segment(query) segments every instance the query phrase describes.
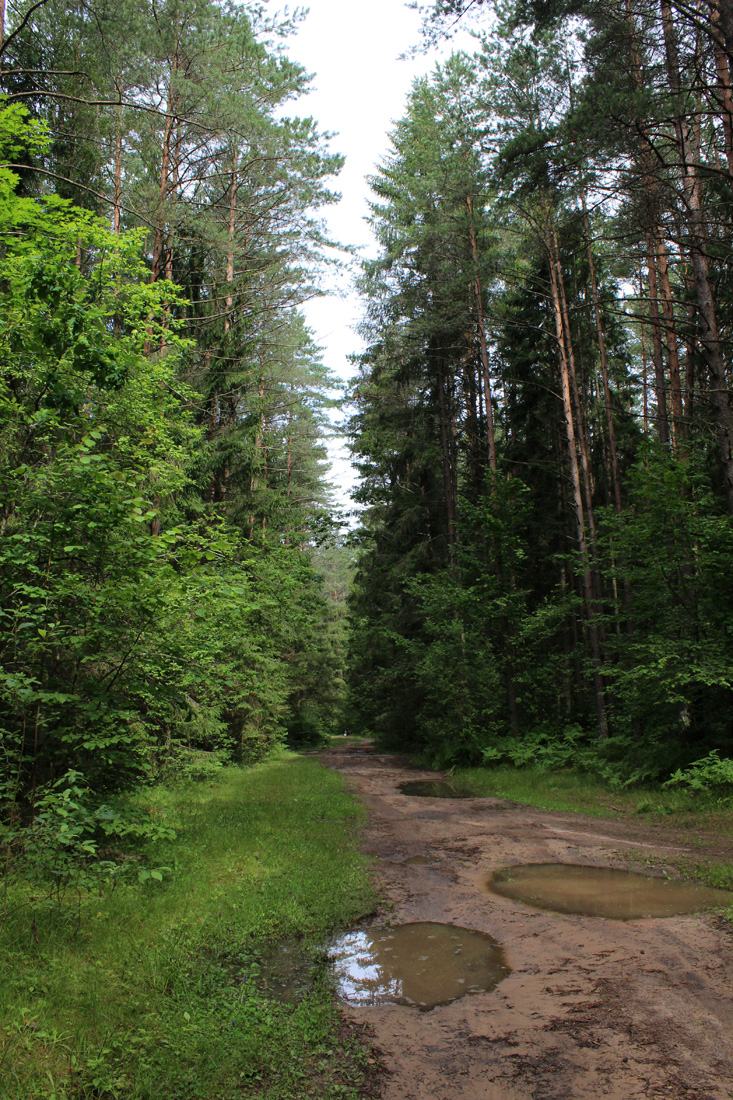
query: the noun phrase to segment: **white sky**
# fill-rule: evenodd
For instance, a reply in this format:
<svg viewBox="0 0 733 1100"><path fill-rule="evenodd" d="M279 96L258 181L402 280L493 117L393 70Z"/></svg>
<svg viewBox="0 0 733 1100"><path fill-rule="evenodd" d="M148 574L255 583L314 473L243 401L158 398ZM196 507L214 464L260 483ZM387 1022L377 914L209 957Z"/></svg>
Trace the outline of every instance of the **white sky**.
<svg viewBox="0 0 733 1100"><path fill-rule="evenodd" d="M325 216L331 236L346 244L368 249L372 241L367 223L369 190L366 180L389 147L388 133L405 112L406 99L415 76L431 71L438 57L435 51L399 61L400 55L420 43L420 15L399 0L306 0L309 11L296 36L288 41L288 55L314 74L313 92L290 106L302 117L309 115L316 119L321 130L335 133L330 146L346 157L346 163L334 187L344 195L338 205L326 209ZM347 356L362 349L359 338L352 328L360 319L361 306L347 276L332 280L334 294L307 304L306 319L324 351L324 363L343 380L353 374ZM353 482L353 474L344 450L335 441L331 448L332 478L339 488L341 505L348 506L348 488ZM442 52L473 44L467 35L461 35Z"/></svg>

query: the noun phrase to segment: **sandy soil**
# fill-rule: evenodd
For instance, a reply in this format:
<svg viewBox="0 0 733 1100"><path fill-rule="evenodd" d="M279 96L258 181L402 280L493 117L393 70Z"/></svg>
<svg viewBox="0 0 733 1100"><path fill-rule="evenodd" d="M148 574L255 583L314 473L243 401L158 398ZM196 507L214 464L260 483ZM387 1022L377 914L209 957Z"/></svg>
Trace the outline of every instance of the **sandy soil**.
<svg viewBox="0 0 733 1100"><path fill-rule="evenodd" d="M397 1005L344 1009L354 1022L370 1024L383 1069L382 1100L630 1100L732 1100L733 1085L733 934L713 916L622 921L550 914L489 894L485 883L494 868L513 863L560 861L628 868L629 854L658 862L689 853L697 861L706 853L694 839L657 827L539 811L497 799L444 800L404 797L396 787L402 780L428 777L395 757L372 753L368 743L339 745L322 755L323 763L342 772L370 813L363 844L375 858L388 908L383 921L442 921L490 933L503 945L513 972L491 993L470 996L424 1013ZM439 864L410 866L403 861L413 855L437 855Z"/></svg>

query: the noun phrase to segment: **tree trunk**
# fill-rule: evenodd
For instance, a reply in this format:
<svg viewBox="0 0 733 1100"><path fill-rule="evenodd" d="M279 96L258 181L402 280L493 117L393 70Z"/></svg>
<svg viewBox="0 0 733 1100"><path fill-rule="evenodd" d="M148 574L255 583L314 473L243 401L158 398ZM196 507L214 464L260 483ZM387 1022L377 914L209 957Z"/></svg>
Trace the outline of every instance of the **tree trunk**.
<svg viewBox="0 0 733 1100"><path fill-rule="evenodd" d="M443 361L439 350L436 354L436 384L439 407L439 423L444 491L447 526L447 536L449 548L453 548L456 542L455 511L453 492L453 482L450 458L449 443L448 421L445 396Z"/></svg>
<svg viewBox="0 0 733 1100"><path fill-rule="evenodd" d="M608 374L604 332L601 317L590 226L584 193L581 200L585 226L593 308L597 335L606 420L613 493L616 511L620 514L622 506L620 483L611 398Z"/></svg>
<svg viewBox="0 0 733 1100"><path fill-rule="evenodd" d="M229 195L228 242L227 262L225 279L229 288L226 299L226 311L224 325L225 333L229 331L231 326L231 313L233 302L233 296L231 292L231 286L234 276L234 244L236 221L237 193L237 157L235 153L232 158L232 165Z"/></svg>
<svg viewBox="0 0 733 1100"><path fill-rule="evenodd" d="M682 182L694 283L700 323L700 340L702 351L710 377L710 399L715 416L727 509L733 515L733 418L718 328L717 313L712 293L706 244L707 230L702 211L698 175L687 119L680 115L675 118L675 129L682 165ZM666 69L671 93L678 99L681 89L676 39L669 0L660 0L660 6L664 36Z"/></svg>
<svg viewBox="0 0 733 1100"><path fill-rule="evenodd" d="M681 450L680 444L685 434L678 347L671 286L669 278L666 249L661 235L657 234L654 239L656 267L661 291L661 299L670 383L670 399L672 418L672 439L677 449Z"/></svg>
<svg viewBox="0 0 733 1100"><path fill-rule="evenodd" d="M553 225L552 230L552 246L554 251L555 283L559 296L566 361L571 388L577 426L576 441L582 473L582 487L585 504L585 518L590 539L593 564L597 559L595 520L592 500L593 484L589 453L590 449L585 426L586 420L580 398L569 313L559 253L559 242Z"/></svg>
<svg viewBox="0 0 733 1100"><path fill-rule="evenodd" d="M547 243L550 260L550 282L557 343L568 458L571 476L573 509L575 517L576 534L582 565L583 592L588 620L588 631L593 671L593 681L599 739L606 739L609 733L605 701L605 692L601 674L601 661L592 576L588 549L578 453L573 413L569 367L567 357L562 306L552 238Z"/></svg>
<svg viewBox="0 0 733 1100"><path fill-rule="evenodd" d="M645 237L647 273L649 292L649 315L652 338L652 358L654 366L654 381L657 406L657 433L661 443L669 444L669 427L660 320L656 262L656 237L659 231L657 214L658 188L650 157L649 141L644 120L639 120L639 164L642 188L643 218ZM641 92L645 89L634 17L629 0L624 0L629 30L632 68L635 87Z"/></svg>
<svg viewBox="0 0 733 1100"><path fill-rule="evenodd" d="M118 116L115 143L114 188L112 230L115 235L119 235L121 227L121 204L122 182L122 110L120 106L117 112Z"/></svg>
<svg viewBox="0 0 733 1100"><path fill-rule="evenodd" d="M722 122L725 154L729 173L733 176L733 95L731 89L729 61L724 48L724 38L720 24L720 13L718 0L710 0L712 31L711 37L713 45L718 83L716 91L716 97L720 107L720 117Z"/></svg>
<svg viewBox="0 0 733 1100"><path fill-rule="evenodd" d="M656 264L656 253L652 231L646 231L646 253L649 294L649 310L652 339L652 355L654 367L654 384L657 407L656 421L658 438L662 444L669 444L669 427L661 332L661 327L658 303L658 294Z"/></svg>
<svg viewBox="0 0 733 1100"><path fill-rule="evenodd" d="M174 131L174 108L177 96L175 88L176 76L180 61L179 56L179 38L176 32L174 52L171 67L163 141L161 170L158 205L151 269L151 282L156 282L161 276L165 236L164 215L164 207L169 189L172 138Z"/></svg>
<svg viewBox="0 0 733 1100"><path fill-rule="evenodd" d="M485 411L488 441L489 466L494 474L497 469L497 465L490 376L485 326L483 314L482 292L479 272L477 239L474 222L472 196L466 195L466 202L469 215L469 229L474 271L474 278L473 282L476 304L476 312L481 364L483 377Z"/></svg>

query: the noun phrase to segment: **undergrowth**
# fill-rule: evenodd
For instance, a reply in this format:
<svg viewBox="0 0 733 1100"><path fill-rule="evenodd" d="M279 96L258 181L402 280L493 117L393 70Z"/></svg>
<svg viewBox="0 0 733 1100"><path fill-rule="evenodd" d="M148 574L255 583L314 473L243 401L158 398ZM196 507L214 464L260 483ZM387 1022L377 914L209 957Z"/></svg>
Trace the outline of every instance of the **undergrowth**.
<svg viewBox="0 0 733 1100"><path fill-rule="evenodd" d="M366 1068L366 1054L355 1034L343 1031L328 983L317 980L296 1005L270 1000L253 979L257 958L275 942L294 935L308 944L321 943L329 933L366 913L374 906L368 876L351 834L361 812L342 789L340 778L309 759L285 757L249 770L227 769L207 783L151 790L138 798L137 811L177 832L176 840L159 840L143 854L144 861L168 868L161 881L121 882L105 894L82 892L72 906L33 910L35 885L18 877L9 883L9 915L0 934L0 1095L5 1100L245 1100L295 1100L357 1097Z"/></svg>
<svg viewBox="0 0 733 1100"><path fill-rule="evenodd" d="M700 796L683 789L649 785L612 789L604 781L577 769L567 768L557 771L534 767L519 768L503 765L491 768L459 768L449 772L455 781L469 787L478 796L500 797L550 811L567 812L582 812L592 816L613 818L643 815L651 819L665 819L669 824L680 823L686 826L705 825L717 831L733 834L733 803L726 799Z"/></svg>

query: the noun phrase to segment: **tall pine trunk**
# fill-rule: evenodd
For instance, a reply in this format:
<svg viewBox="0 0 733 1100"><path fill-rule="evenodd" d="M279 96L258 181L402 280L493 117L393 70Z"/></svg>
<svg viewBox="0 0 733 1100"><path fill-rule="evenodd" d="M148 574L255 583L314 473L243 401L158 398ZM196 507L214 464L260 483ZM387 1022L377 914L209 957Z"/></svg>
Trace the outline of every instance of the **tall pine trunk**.
<svg viewBox="0 0 733 1100"><path fill-rule="evenodd" d="M720 339L716 306L712 292L707 245L707 229L703 212L696 159L687 119L679 113L675 118L674 125L682 169L682 188L690 254L700 327L700 344L710 378L709 395L715 417L726 502L729 513L733 514L733 417ZM675 31L670 0L659 0L664 38L665 64L670 92L679 103L681 84Z"/></svg>
<svg viewBox="0 0 733 1100"><path fill-rule="evenodd" d="M571 478L573 511L575 518L576 536L581 562L583 592L587 618L598 735L602 739L607 739L609 731L604 688L601 671L601 656L594 587L586 530L586 522L576 433L574 419L570 372L568 360L564 317L558 270L555 257L554 226L548 234L547 245L550 270L550 285L557 344L568 460Z"/></svg>

